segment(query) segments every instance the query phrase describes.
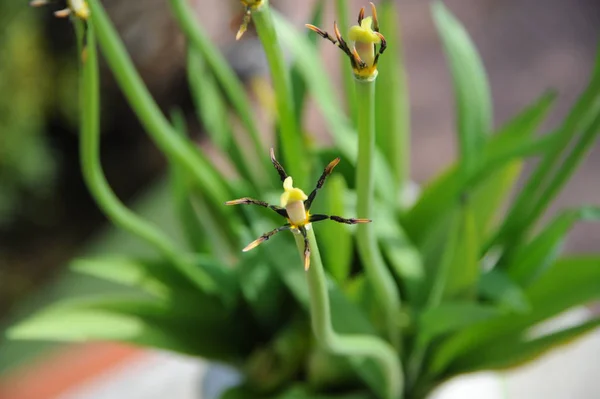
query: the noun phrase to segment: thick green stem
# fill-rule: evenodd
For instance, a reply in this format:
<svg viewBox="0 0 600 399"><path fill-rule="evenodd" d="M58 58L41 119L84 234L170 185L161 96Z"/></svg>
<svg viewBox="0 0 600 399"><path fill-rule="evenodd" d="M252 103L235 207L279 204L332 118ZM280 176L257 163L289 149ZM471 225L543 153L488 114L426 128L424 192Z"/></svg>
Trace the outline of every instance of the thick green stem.
<svg viewBox="0 0 600 399"><path fill-rule="evenodd" d="M213 205L223 216L232 214L221 204L229 198L228 190L208 172L209 167L198 155L193 147L186 142L184 138L179 137L160 110L134 67L132 62L99 0L90 0L91 17L98 40L106 60L118 84L133 110L149 135L160 149L173 161L180 163L197 182Z"/></svg>
<svg viewBox="0 0 600 399"><path fill-rule="evenodd" d="M209 292L217 292L217 286L211 277L198 268L184 260L183 255L167 237L161 231L132 212L117 198L106 180L101 167L99 145L100 138L99 125L99 85L97 55L93 23L89 21L90 25L87 40L87 56L82 68L81 91L81 127L80 156L81 166L85 183L98 205L114 224L146 241L177 267L204 291Z"/></svg>
<svg viewBox="0 0 600 399"><path fill-rule="evenodd" d="M372 223L359 224L357 231L357 237L359 253L368 278L373 287L384 313L386 329L388 338L395 347L400 348L400 333L397 318L400 313L400 296L393 277L384 260L377 243ZM357 217L371 219L373 214L372 210L374 199L374 174L373 165L375 141L374 126L374 101L375 81L362 81L356 80L356 89L358 108L358 130L359 138L357 172L356 176L357 204ZM385 223L385 221L374 220L373 223Z"/></svg>
<svg viewBox="0 0 600 399"><path fill-rule="evenodd" d="M187 0L169 0L175 18L189 41L202 56L210 66L212 71L220 84L238 115L248 134L253 148L251 163L259 166L252 171L258 181L269 182L270 170L270 164L264 155L265 147L261 139L259 130L244 87L224 57L214 45L198 23L195 17L195 13L187 3Z"/></svg>
<svg viewBox="0 0 600 399"><path fill-rule="evenodd" d="M313 230L309 228L307 232L311 253L311 265L307 273L307 279L310 297L311 318L313 331L319 343L325 348L333 353L348 356L364 356L373 359L380 367L386 383L385 391L387 399L395 399L400 397L403 387L403 375L400 362L393 347L378 337L367 335L340 335L335 332L331 323L330 305L325 274L319 251ZM304 238L299 234L294 234L300 257L304 258Z"/></svg>
<svg viewBox="0 0 600 399"><path fill-rule="evenodd" d="M289 69L286 65L273 22L268 1L264 0L252 13L252 17L265 52L266 57L270 68L272 81L276 95L276 101L282 150L286 166L291 176L293 176L297 186L307 183L306 178L308 174L305 145L295 116L291 83L289 73Z"/></svg>

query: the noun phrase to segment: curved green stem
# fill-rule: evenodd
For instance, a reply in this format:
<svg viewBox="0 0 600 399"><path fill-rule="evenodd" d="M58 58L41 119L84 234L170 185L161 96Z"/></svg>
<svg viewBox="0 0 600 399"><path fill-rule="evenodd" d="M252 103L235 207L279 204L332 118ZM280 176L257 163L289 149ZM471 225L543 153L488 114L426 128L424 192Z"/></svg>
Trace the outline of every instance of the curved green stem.
<svg viewBox="0 0 600 399"><path fill-rule="evenodd" d="M286 167L294 178L296 185L300 187L307 183L306 179L308 172L307 167L305 146L295 116L291 83L289 73L289 69L286 65L271 15L268 0L264 0L252 13L252 17L264 50L270 68L273 85L275 90L282 150L284 156Z"/></svg>
<svg viewBox="0 0 600 399"><path fill-rule="evenodd" d="M101 167L99 144L100 139L99 124L100 116L99 97L99 84L97 54L93 24L90 20L87 39L87 56L82 68L81 91L80 99L81 105L80 161L85 183L98 205L113 223L123 229L141 238L157 249L164 257L170 261L203 290L207 292L217 292L217 286L213 279L201 269L187 262L169 238L154 226L145 221L128 209L117 197L106 180ZM83 31L78 29L79 34Z"/></svg>
<svg viewBox="0 0 600 399"><path fill-rule="evenodd" d="M91 11L91 18L98 41L108 64L127 100L147 132L160 149L172 160L180 163L197 182L206 194L207 198L215 205L216 212L221 212L224 216L232 213L222 206L229 196L227 189L208 172L209 167L198 155L193 147L177 134L167 120L154 100L134 67L132 62L99 0L88 0Z"/></svg>
<svg viewBox="0 0 600 399"><path fill-rule="evenodd" d="M375 80L369 81L356 80L356 88L358 111L358 131L359 137L357 171L356 178L357 200L357 217L371 219L373 214L372 210L374 198L374 175L373 164L375 145L374 107L375 103ZM396 322L400 309L400 296L393 277L384 260L377 243L372 223L358 225L357 233L358 249L367 277L372 285L377 296L378 301L383 308L388 339L397 349L400 345L400 331ZM386 221L373 221L382 223Z"/></svg>
<svg viewBox="0 0 600 399"><path fill-rule="evenodd" d="M309 289L312 326L315 335L319 343L328 350L336 354L350 356L364 356L373 359L380 367L386 383L385 391L387 399L399 398L403 388L403 375L400 362L393 347L378 337L369 335L339 335L333 329L331 322L330 306L325 273L313 229L308 229L307 234L311 251L311 266L307 273L307 280ZM300 234L294 234L300 257L304 258L304 240Z"/></svg>
<svg viewBox="0 0 600 399"><path fill-rule="evenodd" d="M252 162L259 167L255 170L257 182L270 182L269 178L270 164L268 158L264 156L265 148L261 139L259 131L244 87L224 57L212 43L195 18L194 14L186 0L169 0L174 15L180 27L193 47L202 54L227 96L238 115L248 134L253 147Z"/></svg>

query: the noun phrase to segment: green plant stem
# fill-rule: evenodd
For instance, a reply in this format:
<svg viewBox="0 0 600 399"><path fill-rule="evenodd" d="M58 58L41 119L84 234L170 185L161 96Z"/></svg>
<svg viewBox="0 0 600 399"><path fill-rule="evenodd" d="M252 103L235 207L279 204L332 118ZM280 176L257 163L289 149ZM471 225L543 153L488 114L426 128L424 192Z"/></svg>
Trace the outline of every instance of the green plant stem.
<svg viewBox="0 0 600 399"><path fill-rule="evenodd" d="M119 86L145 129L159 148L168 156L171 161L180 163L203 190L206 194L207 199L215 206L216 211L224 215L232 215L231 211L221 206L229 197L227 188L222 186L210 173L206 173L209 166L205 164L192 147L183 138L179 137L160 110L134 67L132 62L99 0L90 0L89 3L94 27L97 38L106 60Z"/></svg>
<svg viewBox="0 0 600 399"><path fill-rule="evenodd" d="M357 225L357 237L359 253L368 278L373 287L378 300L384 311L386 330L388 338L395 348L400 348L400 332L397 321L401 306L399 293L393 277L386 265L377 243L372 223ZM375 147L374 104L375 81L362 81L356 80L356 90L358 109L358 132L359 138L356 186L357 194L357 217L370 219L373 214L374 190L374 176L373 163ZM385 223L385 221L374 221L374 223Z"/></svg>
<svg viewBox="0 0 600 399"><path fill-rule="evenodd" d="M87 56L82 68L81 91L80 99L81 103L81 126L80 159L84 180L93 197L99 206L114 224L146 241L177 267L205 292L217 292L217 286L213 279L202 270L184 260L183 255L167 237L161 231L132 212L123 204L119 200L111 189L103 174L100 162L100 152L99 147L100 135L99 78L95 37L92 20L90 23L87 39Z"/></svg>
<svg viewBox="0 0 600 399"><path fill-rule="evenodd" d="M213 44L208 36L202 29L195 18L195 14L185 0L170 0L170 5L176 20L187 38L196 50L200 52L210 66L214 74L237 113L248 134L253 147L252 160L256 167L252 169L257 179L265 184L270 184L270 164L265 154L265 146L261 140L260 133L250 106L251 102L246 94L246 90L224 57Z"/></svg>
<svg viewBox="0 0 600 399"><path fill-rule="evenodd" d="M326 278L315 236L313 230L309 228L307 232L311 253L311 266L307 273L307 281L309 289L312 327L315 335L319 343L328 350L336 354L350 356L364 356L372 359L380 366L386 385L386 399L395 399L400 397L403 387L403 376L401 365L393 347L378 337L367 335L339 335L333 329L331 322L330 306ZM294 234L300 257L303 258L304 248L304 238L299 234Z"/></svg>
<svg viewBox="0 0 600 399"><path fill-rule="evenodd" d="M354 78L352 70L348 63L347 54L341 53L339 54L340 60L340 65L342 76L342 80L344 88L346 105L347 111L352 121L353 126L356 127L357 123L357 104L355 92ZM338 25L344 27L349 26L349 16L347 0L335 0L335 11L337 18Z"/></svg>
<svg viewBox="0 0 600 399"><path fill-rule="evenodd" d="M305 146L295 117L291 82L289 74L289 69L286 65L271 15L270 8L268 0L264 0L251 14L259 37L263 46L268 63L270 67L272 81L276 95L276 101L282 150L285 161L286 167L298 186L302 186L307 183L308 167Z"/></svg>

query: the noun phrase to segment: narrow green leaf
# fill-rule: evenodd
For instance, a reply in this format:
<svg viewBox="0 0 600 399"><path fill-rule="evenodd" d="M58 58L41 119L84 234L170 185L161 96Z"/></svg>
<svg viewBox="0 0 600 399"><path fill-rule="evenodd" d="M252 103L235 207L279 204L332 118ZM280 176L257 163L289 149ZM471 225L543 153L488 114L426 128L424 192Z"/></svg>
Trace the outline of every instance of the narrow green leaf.
<svg viewBox="0 0 600 399"><path fill-rule="evenodd" d="M193 186L189 180L189 173L176 163L171 163L170 168L174 186L174 196L176 209L189 241L193 248L201 250L208 246L209 251L226 264L231 263L231 258L227 256L231 251L232 247L237 244L237 236L232 225L232 220L221 216L220 212L214 211L214 204L209 203L206 192L200 190ZM222 174L204 154L201 150L190 142L188 144L193 152L197 153L208 173L218 184L224 187L228 187L229 183ZM187 137L187 128L182 114L174 112L172 117L175 131L182 137ZM216 205L222 208L222 203Z"/></svg>
<svg viewBox="0 0 600 399"><path fill-rule="evenodd" d="M501 308L511 312L524 313L531 311L531 306L522 289L502 271L494 269L482 275L478 285L479 293L483 298L491 301Z"/></svg>
<svg viewBox="0 0 600 399"><path fill-rule="evenodd" d="M471 325L491 318L500 314L500 311L496 307L470 302L446 302L437 307L424 310L419 316L419 330L418 334L421 341L429 341L441 335L456 331Z"/></svg>
<svg viewBox="0 0 600 399"><path fill-rule="evenodd" d="M463 299L473 299L476 293L477 282L480 274L479 255L479 247L477 226L469 199L468 202L461 206L460 222L460 227L457 233L456 246L454 249L454 254L450 263L444 291L444 298Z"/></svg>
<svg viewBox="0 0 600 399"><path fill-rule="evenodd" d="M276 331L280 322L278 316L282 309L281 306L285 297L284 287L278 275L273 269L269 267L265 260L261 259L258 256L238 265L236 273L238 279L241 283L241 290L244 297L250 306L253 315L265 331Z"/></svg>
<svg viewBox="0 0 600 399"><path fill-rule="evenodd" d="M490 248L495 244L503 244L507 250L511 250L532 227L534 223L541 215L570 177L591 147L600 132L600 47L599 45L594 70L590 83L558 130L558 137L553 146L545 155L526 183L524 189L520 192L497 234L488 244L486 248Z"/></svg>
<svg viewBox="0 0 600 399"><path fill-rule="evenodd" d="M527 286L537 279L556 259L561 249L567 234L575 223L579 221L600 221L600 208L590 206L564 211L556 217L529 243L523 245L515 251L514 255L510 258L509 263L506 267L507 273L514 281L523 286Z"/></svg>
<svg viewBox="0 0 600 399"><path fill-rule="evenodd" d="M251 107L251 102L246 93L245 88L215 44L206 33L195 18L194 13L186 0L169 0L175 17L184 33L191 43L202 55L210 67L215 77L223 89L244 126L252 145L252 156L253 164L260 181L270 181L268 172L270 168L269 162L264 156L265 145L263 144L256 120Z"/></svg>
<svg viewBox="0 0 600 399"><path fill-rule="evenodd" d="M296 119L302 124L307 91L306 84L302 77L298 63L293 63L291 71L291 82L293 91ZM322 22L323 13L325 1L323 0L317 0L315 3L310 20L312 25L321 26ZM317 35L310 34L311 31L307 31L308 37L315 47L318 39Z"/></svg>
<svg viewBox="0 0 600 399"><path fill-rule="evenodd" d="M340 60L340 69L344 91L343 100L345 103L347 115L349 115L352 123L353 128L357 126L357 111L358 107L356 98L354 76L352 69L348 61L347 55L340 52L338 56ZM348 4L348 0L335 0L335 10L336 20L339 26L346 27L350 26L349 20ZM318 36L313 34L312 36L317 40Z"/></svg>
<svg viewBox="0 0 600 399"><path fill-rule="evenodd" d="M486 369L505 369L520 366L535 359L549 351L555 349L559 346L568 344L583 335L597 328L600 324L600 318L596 318L582 323L576 326L572 327L537 338L528 340L521 338L515 340L514 338L507 342L503 342L497 345L492 345L484 350L478 352L477 356L468 356L460 359L452 366L452 373L463 373Z"/></svg>
<svg viewBox="0 0 600 399"><path fill-rule="evenodd" d="M485 187L479 189L479 185L484 184L488 187L496 183L492 174L496 172L503 177L501 181L505 183L502 190L494 189L500 198L505 197L510 188L510 181L517 168L511 164L516 158L543 153L548 150L548 141L543 145L536 140L532 141L531 137L548 112L555 96L551 93L547 93L522 111L492 136L483 150L483 163L474 172L469 179L461 181L457 166L451 167L444 172L425 187L418 201L404 217L403 224L408 233L415 243L420 246L437 223L443 219L443 215L457 199L460 193L467 189L470 184L474 186L472 196L476 214L487 219L483 219L478 225L483 227L488 225L489 219L493 216L495 207L486 205L484 209L479 209L483 201L494 194Z"/></svg>
<svg viewBox="0 0 600 399"><path fill-rule="evenodd" d="M527 313L504 315L469 327L449 338L441 344L430 363L430 372L436 375L443 372L451 363L455 359L469 353L476 353L501 339L519 334L528 328L575 306L581 305L600 298L600 257L570 257L559 260L553 265L537 280L527 289L526 294L532 310Z"/></svg>
<svg viewBox="0 0 600 399"><path fill-rule="evenodd" d="M353 251L352 238L349 230L349 226L338 223L329 223L325 222L318 225L316 232L317 237L323 248L322 253L325 268L332 276L338 284L343 284L346 280L350 272ZM322 195L324 206L318 209L323 209L323 213L330 215L345 215L347 214L344 202L347 194L347 187L344 178L338 174L334 174L328 178L327 183L323 189L324 193Z"/></svg>
<svg viewBox="0 0 600 399"><path fill-rule="evenodd" d="M486 135L490 133L492 122L492 114L491 97L485 71L481 61L473 44L462 24L457 20L441 2L435 2L432 7L435 24L441 37L452 74L456 101L459 145L461 160L461 168L466 174L472 172L479 162L482 150L487 140Z"/></svg>
<svg viewBox="0 0 600 399"><path fill-rule="evenodd" d="M174 268L159 262L152 262L122 257L113 256L100 259L82 259L76 260L70 264L71 269L77 272L89 275L128 286L138 288L159 298L167 299L173 287L177 286L183 289L191 290L194 286L190 286L188 281Z"/></svg>
<svg viewBox="0 0 600 399"><path fill-rule="evenodd" d="M206 62L195 48L189 48L187 58L187 77L194 104L196 108L196 112L211 140L219 149L226 151L233 140L231 125L228 120L227 109L222 95L212 73L209 69Z"/></svg>
<svg viewBox="0 0 600 399"><path fill-rule="evenodd" d="M206 251L208 242L205 230L201 226L198 216L191 205L190 198L188 175L184 169L176 163L169 164L171 188L175 211L179 219L180 224L187 240L189 248L197 252L201 252ZM184 138L187 134L185 130L185 123L182 115L180 111L172 111L172 119L175 129Z"/></svg>
<svg viewBox="0 0 600 399"><path fill-rule="evenodd" d="M180 305L168 306L153 301L119 297L101 297L82 300L69 300L49 306L8 330L9 339L31 340L73 341L77 342L114 340L165 349L192 355L200 355L215 359L228 360L243 355L249 342L239 330L230 328L231 316L209 303L203 303L203 312L199 313L192 308ZM238 318L237 322L243 324L242 320Z"/></svg>
<svg viewBox="0 0 600 399"><path fill-rule="evenodd" d="M378 5L379 23L387 41L386 53L379 58L378 67L379 73L376 82L376 134L377 144L380 150L385 157L392 172L394 179L391 183L397 193L401 195L410 177L410 131L408 91L407 80L400 34L399 15L395 1L386 0ZM346 69L350 69L345 64Z"/></svg>

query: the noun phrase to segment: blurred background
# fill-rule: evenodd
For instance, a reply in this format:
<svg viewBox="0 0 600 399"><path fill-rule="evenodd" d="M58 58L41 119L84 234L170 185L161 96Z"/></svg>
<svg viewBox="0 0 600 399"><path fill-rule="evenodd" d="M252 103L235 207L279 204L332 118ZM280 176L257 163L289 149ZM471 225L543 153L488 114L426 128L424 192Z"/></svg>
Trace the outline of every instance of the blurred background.
<svg viewBox="0 0 600 399"><path fill-rule="evenodd" d="M69 21L53 18L54 5L39 9L29 8L26 0L0 2L0 331L14 318L57 294L49 293L56 284L69 291L64 269L71 258L87 253L97 242L107 251L118 251L112 230L91 199L82 182L78 164L77 113L77 68L73 29ZM548 89L556 89L560 96L546 128L562 118L587 83L600 34L600 4L599 0L448 0L444 1L466 27L479 50L488 73L493 96L496 127ZM429 2L422 0L401 0L400 6L405 59L407 65L410 94L412 135L412 176L417 183L426 182L454 159L453 104L449 73L429 12ZM125 1L109 0L103 1L147 85L164 111L177 104L184 110L197 140L202 141L202 122L196 120L185 80L185 41L171 17L166 0ZM102 156L105 172L116 193L127 203L161 203L160 196L152 191L164 174L165 160L145 135L115 85L108 70L102 69ZM251 29L239 43L234 40L241 7L238 0L190 0L202 24L246 82L268 73ZM564 191L553 210L573 204L600 203L599 171L600 149L597 145L584 165ZM591 224L578 226L571 234L566 250L570 252L598 251L600 228ZM0 376L33 357L31 348L0 340ZM313 1L270 0L300 28L308 19ZM332 79L338 79L340 52L323 42L322 51ZM305 123L316 137L326 136L317 110L311 108ZM328 7L324 21L333 21L332 7ZM354 11L368 3L354 1ZM600 358L600 348L596 346L596 358Z"/></svg>

